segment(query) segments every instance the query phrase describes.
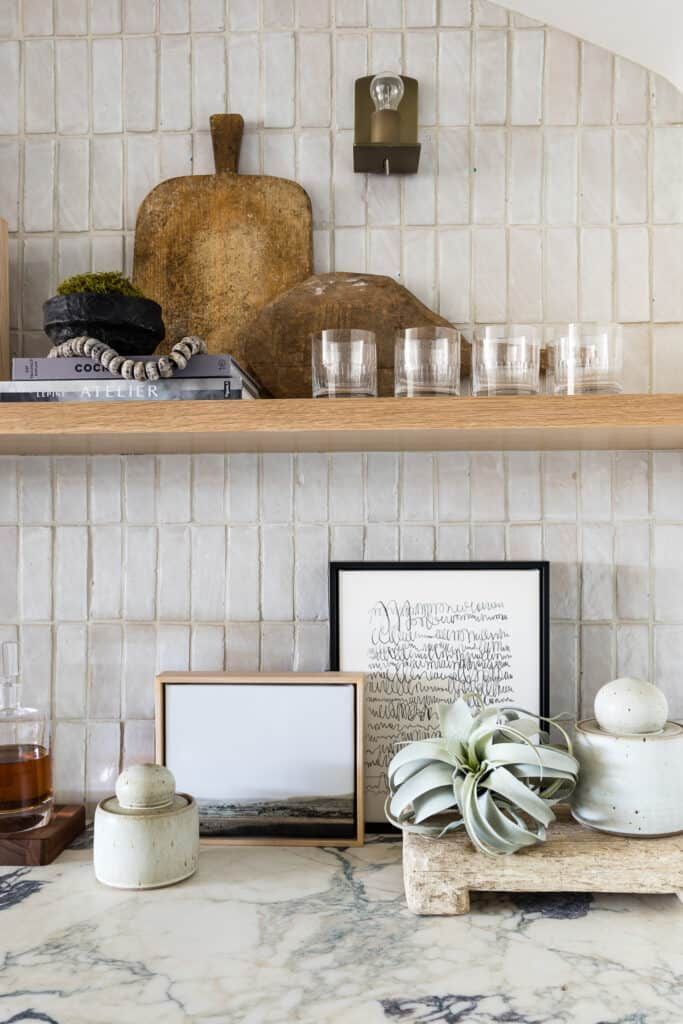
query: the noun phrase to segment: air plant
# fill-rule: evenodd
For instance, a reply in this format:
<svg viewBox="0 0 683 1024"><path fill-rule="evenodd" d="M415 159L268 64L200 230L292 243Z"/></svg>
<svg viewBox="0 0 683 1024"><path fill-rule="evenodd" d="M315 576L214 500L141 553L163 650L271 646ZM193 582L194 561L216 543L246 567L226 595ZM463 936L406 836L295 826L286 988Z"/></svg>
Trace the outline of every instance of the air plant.
<svg viewBox="0 0 683 1024"><path fill-rule="evenodd" d="M458 699L453 705L438 705L441 737L411 742L396 754L388 767L389 795L384 809L389 822L405 830L438 838L463 825L474 847L487 855L507 855L546 839L546 829L555 819L552 806L569 798L576 784L579 766L572 754L571 738L557 722L518 708L484 707L473 713L464 699ZM568 748L551 745L541 722L552 724L563 734Z"/></svg>

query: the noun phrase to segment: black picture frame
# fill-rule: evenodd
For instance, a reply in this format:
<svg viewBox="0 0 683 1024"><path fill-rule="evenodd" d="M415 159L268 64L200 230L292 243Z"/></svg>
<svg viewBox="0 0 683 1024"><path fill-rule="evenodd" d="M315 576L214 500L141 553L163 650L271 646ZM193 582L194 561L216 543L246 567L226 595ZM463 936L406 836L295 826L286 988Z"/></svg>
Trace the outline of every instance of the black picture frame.
<svg viewBox="0 0 683 1024"><path fill-rule="evenodd" d="M341 619L340 592L341 577L343 573L377 571L431 571L435 572L452 571L528 571L538 574L539 650L538 713L545 718L549 715L549 685L550 663L549 640L550 629L549 598L549 561L383 561L334 561L330 563L329 579L330 643L330 670L339 672L341 659L340 642L340 623ZM387 823L370 820L365 823L368 831L392 831ZM363 666L357 666L356 671L363 671Z"/></svg>

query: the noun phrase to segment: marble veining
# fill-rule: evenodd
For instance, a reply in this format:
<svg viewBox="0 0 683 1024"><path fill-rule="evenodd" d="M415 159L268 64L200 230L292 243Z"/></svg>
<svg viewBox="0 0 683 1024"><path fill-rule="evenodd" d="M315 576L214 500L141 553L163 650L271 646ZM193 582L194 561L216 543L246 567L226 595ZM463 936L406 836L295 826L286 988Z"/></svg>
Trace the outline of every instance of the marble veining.
<svg viewBox="0 0 683 1024"><path fill-rule="evenodd" d="M382 1000L382 1005L386 1016L389 1020L408 1021L418 1024L457 1024L462 1021L473 1020L480 1022L512 1022L516 1024L530 1024L531 1019L525 1015L520 1015L510 1007L510 1000L498 994L490 995L475 994L470 996L453 995L439 996L431 996L414 999ZM545 1018L534 1017L534 1024L554 1019L547 1015Z"/></svg>
<svg viewBox="0 0 683 1024"><path fill-rule="evenodd" d="M53 866L31 869L0 869L0 1022L41 1021L51 1024L157 1024L291 1024L679 1024L683 1019L683 909L674 896L518 895L510 899L493 894L473 895L471 915L458 918L417 918L407 910L403 895L399 841L371 841L362 849L268 848L204 848L196 877L168 889L143 892L114 891L95 883L88 849L68 850Z"/></svg>
<svg viewBox="0 0 683 1024"><path fill-rule="evenodd" d="M26 877L31 869L25 868L20 868L0 876L0 911L17 905L42 888L45 882Z"/></svg>
<svg viewBox="0 0 683 1024"><path fill-rule="evenodd" d="M52 1017L46 1014L37 1012L32 1010L27 1010L27 1011L16 1014L6 1020L3 1020L0 1024L14 1024L14 1022L27 1021L36 1021L45 1022L45 1024L58 1024L58 1022Z"/></svg>

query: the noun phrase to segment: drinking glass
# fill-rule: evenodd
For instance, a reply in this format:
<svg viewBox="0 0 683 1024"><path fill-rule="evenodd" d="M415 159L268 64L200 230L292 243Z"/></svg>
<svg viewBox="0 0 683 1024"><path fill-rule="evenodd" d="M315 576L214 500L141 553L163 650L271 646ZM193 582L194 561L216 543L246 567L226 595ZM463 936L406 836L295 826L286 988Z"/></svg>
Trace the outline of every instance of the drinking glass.
<svg viewBox="0 0 683 1024"><path fill-rule="evenodd" d="M460 335L456 329L439 326L426 326L405 329L396 333L394 360L394 392L396 397L458 395L460 388Z"/></svg>
<svg viewBox="0 0 683 1024"><path fill-rule="evenodd" d="M558 395L569 395L587 393L621 394L623 388L622 374L623 360L622 331L620 325L570 323L567 327L559 331L549 350L550 391Z"/></svg>
<svg viewBox="0 0 683 1024"><path fill-rule="evenodd" d="M329 329L311 335L312 349L312 385L314 398L377 397L377 358L375 336L374 332L355 329Z"/></svg>
<svg viewBox="0 0 683 1024"><path fill-rule="evenodd" d="M472 348L472 391L475 396L516 395L528 395L537 394L539 390L540 347L540 333L538 327L527 325L511 325L506 326L487 326L476 333Z"/></svg>

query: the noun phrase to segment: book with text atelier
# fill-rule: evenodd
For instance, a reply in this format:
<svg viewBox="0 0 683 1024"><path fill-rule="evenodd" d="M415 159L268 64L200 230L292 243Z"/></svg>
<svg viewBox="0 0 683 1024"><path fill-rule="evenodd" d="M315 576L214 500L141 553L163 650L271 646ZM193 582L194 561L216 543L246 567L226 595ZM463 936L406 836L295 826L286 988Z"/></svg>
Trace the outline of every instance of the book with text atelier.
<svg viewBox="0 0 683 1024"><path fill-rule="evenodd" d="M97 362L84 357L53 358L15 357L12 361L12 381L103 380L120 380L121 378L112 374ZM176 369L172 377L164 380L198 379L203 378L241 378L256 398L260 393L260 388L256 381L228 355L197 354L193 357L184 369ZM152 356L149 361L156 361L157 357Z"/></svg>
<svg viewBox="0 0 683 1024"><path fill-rule="evenodd" d="M16 381L0 383L0 402L53 402L143 401L194 400L228 400L253 398L252 394L242 387L241 381L230 378L205 378L197 379L163 380L152 382L115 379L111 380L63 381Z"/></svg>

